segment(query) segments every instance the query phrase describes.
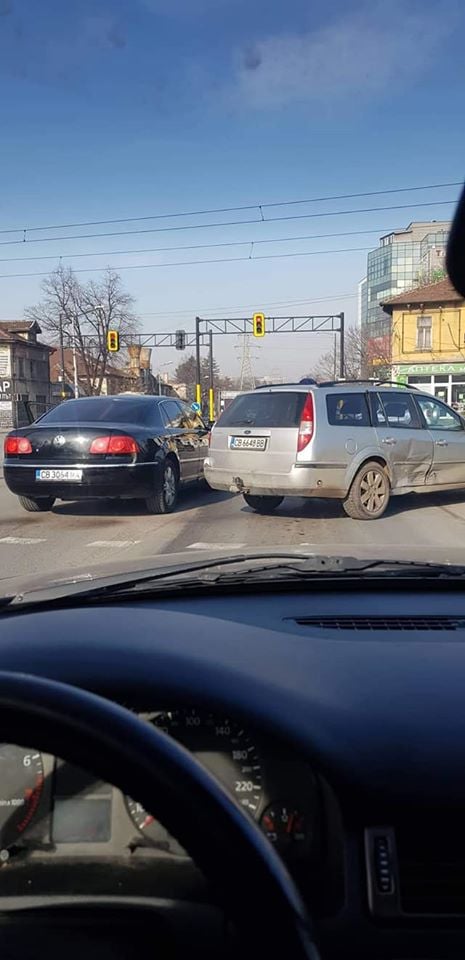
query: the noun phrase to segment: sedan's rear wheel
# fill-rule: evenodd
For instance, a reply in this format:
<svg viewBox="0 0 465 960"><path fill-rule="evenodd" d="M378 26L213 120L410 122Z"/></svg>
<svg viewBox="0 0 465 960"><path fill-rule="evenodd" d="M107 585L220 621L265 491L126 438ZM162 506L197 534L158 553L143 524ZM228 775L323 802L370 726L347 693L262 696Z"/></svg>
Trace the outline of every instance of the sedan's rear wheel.
<svg viewBox="0 0 465 960"><path fill-rule="evenodd" d="M54 497L49 497L31 498L20 496L18 498L21 505L27 512L43 512L50 511L54 505L55 499Z"/></svg>
<svg viewBox="0 0 465 960"><path fill-rule="evenodd" d="M171 513L175 509L178 497L179 485L179 476L177 466L173 460L167 460L164 465L160 484L153 496L146 499L147 510L151 513L156 514L164 514Z"/></svg>
<svg viewBox="0 0 465 960"><path fill-rule="evenodd" d="M387 474L383 466L376 461L372 461L365 464L358 472L354 479L348 495L343 504L345 512L353 519L367 520L376 519L383 515L388 505L390 496L390 486Z"/></svg>
<svg viewBox="0 0 465 960"><path fill-rule="evenodd" d="M262 514L266 514L276 509L282 502L284 498L281 496L276 496L256 495L244 494L244 501L254 510Z"/></svg>

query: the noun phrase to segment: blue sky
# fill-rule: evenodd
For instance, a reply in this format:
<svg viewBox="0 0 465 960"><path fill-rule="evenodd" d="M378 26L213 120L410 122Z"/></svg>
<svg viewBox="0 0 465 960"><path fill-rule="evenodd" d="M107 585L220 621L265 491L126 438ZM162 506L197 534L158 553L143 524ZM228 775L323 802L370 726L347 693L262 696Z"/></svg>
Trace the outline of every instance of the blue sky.
<svg viewBox="0 0 465 960"><path fill-rule="evenodd" d="M0 0L0 229L141 216L352 193L458 180L462 177L465 140L463 117L465 15L455 0L379 3L295 0L43 0ZM265 217L322 214L306 219L194 229L202 223L260 217L259 211L118 225L114 229L153 229L159 232L128 236L64 240L70 234L111 231L113 227L55 230L26 235L27 243L0 245L0 274L48 271L62 259L83 271L109 264L119 268L147 331L192 327L192 317L212 311L240 315L260 308L270 313L344 311L355 319L357 282L363 276L366 251L231 263L162 266L172 261L249 256L251 241L315 237L254 246L254 255L371 247L381 233L415 219L447 219L451 204L328 217L329 212L364 207L452 200L459 188L265 209ZM257 348L256 372L298 376L328 344L328 338L268 337ZM39 299L41 277L1 277L1 317L21 317L25 307ZM237 373L238 361L232 338L217 343L217 355L225 371ZM118 252L238 241L245 246L122 254ZM373 229L373 234L326 238L322 234ZM22 239L20 232L0 236L1 241ZM180 356L165 351L159 361L165 363ZM49 260L6 260L45 255Z"/></svg>

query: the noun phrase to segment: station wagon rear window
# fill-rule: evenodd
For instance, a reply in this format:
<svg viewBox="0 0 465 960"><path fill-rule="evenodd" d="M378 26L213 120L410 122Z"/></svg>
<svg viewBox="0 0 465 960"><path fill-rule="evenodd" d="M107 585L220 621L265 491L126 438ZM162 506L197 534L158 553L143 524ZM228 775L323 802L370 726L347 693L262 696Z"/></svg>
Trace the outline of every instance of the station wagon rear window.
<svg viewBox="0 0 465 960"><path fill-rule="evenodd" d="M328 420L330 425L339 426L370 426L370 419L365 394L361 393L347 393L343 394L329 394L326 399Z"/></svg>
<svg viewBox="0 0 465 960"><path fill-rule="evenodd" d="M217 427L244 427L248 426L261 428L298 427L307 394L303 392L260 392L238 396L223 413L218 421Z"/></svg>

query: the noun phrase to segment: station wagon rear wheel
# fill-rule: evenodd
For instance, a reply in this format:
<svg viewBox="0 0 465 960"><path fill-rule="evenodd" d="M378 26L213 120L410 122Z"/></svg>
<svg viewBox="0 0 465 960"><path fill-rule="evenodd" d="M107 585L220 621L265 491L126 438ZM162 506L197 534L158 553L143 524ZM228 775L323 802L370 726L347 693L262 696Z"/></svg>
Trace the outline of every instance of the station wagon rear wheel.
<svg viewBox="0 0 465 960"><path fill-rule="evenodd" d="M348 495L343 504L345 512L353 519L367 520L376 519L382 516L388 505L390 497L390 485L386 471L380 463L373 461L365 464L360 468L353 481Z"/></svg>

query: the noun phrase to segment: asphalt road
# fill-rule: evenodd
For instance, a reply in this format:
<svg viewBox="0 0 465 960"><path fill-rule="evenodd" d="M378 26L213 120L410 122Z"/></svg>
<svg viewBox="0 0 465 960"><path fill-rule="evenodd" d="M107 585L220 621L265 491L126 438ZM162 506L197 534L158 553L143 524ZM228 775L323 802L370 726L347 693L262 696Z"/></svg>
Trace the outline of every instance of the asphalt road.
<svg viewBox="0 0 465 960"><path fill-rule="evenodd" d="M82 503L57 503L51 513L27 514L0 478L0 577L67 573L70 569L114 561L134 561L159 554L200 550L223 550L230 553L233 549L300 546L307 551L315 549L330 553L350 553L356 550L366 555L389 556L401 548L408 556L413 549L424 559L447 559L448 551L463 545L465 562L465 492L436 496L407 496L393 499L386 515L378 521L355 521L347 518L338 502L289 499L271 516L261 516L249 509L241 497L211 491L202 484L183 492L176 513L163 517L149 516L140 502L97 501Z"/></svg>

